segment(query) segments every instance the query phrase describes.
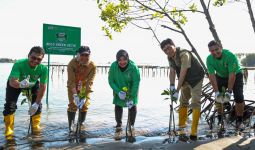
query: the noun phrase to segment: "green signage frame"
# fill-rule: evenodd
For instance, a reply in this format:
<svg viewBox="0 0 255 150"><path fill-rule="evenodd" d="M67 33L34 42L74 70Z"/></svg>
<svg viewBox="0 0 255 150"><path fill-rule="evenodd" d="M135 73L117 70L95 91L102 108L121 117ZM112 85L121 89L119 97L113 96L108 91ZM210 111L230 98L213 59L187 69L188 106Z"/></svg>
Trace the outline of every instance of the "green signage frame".
<svg viewBox="0 0 255 150"><path fill-rule="evenodd" d="M46 54L66 55L75 55L78 48L80 47L81 43L81 28L77 27L65 26L49 24L43 24L43 47L45 50Z"/></svg>

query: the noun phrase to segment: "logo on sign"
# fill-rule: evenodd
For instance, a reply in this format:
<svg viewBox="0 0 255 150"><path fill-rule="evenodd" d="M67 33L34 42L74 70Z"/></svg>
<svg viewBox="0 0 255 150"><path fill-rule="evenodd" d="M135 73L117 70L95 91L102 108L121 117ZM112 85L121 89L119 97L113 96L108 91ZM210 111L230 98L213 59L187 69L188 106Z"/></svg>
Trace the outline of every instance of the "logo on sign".
<svg viewBox="0 0 255 150"><path fill-rule="evenodd" d="M67 40L67 36L66 33L57 33L56 36L58 41L63 42Z"/></svg>

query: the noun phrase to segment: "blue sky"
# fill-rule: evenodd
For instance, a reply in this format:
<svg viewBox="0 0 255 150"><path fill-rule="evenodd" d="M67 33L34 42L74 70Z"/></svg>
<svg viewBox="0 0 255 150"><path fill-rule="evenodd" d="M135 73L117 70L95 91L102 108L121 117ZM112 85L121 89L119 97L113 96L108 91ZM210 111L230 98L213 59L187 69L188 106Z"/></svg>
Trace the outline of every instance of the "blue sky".
<svg viewBox="0 0 255 150"><path fill-rule="evenodd" d="M129 53L131 59L138 63L144 63L162 65L168 65L166 57L160 48L156 40L152 36L152 32L138 29L131 25L126 28L122 33L114 33L112 41L107 38L101 30L101 26L104 24L99 17L100 12L97 7L96 0L21 0L0 0L0 18L1 22L0 35L0 57L6 57L16 59L27 57L27 54L30 48L35 45L42 45L42 29L43 23L71 26L81 27L81 43L84 45L89 45L92 51L92 59L98 64L110 62L114 61L116 53L119 49L126 49ZM246 5L242 3L233 3L219 8L211 7L210 11L217 30L225 48L229 49L234 52L255 52L255 37L247 10ZM204 61L208 53L207 44L212 38L208 25L204 16L200 14L196 15L192 14L186 26L184 28L193 43ZM181 35L165 29L160 28L156 31L161 41L166 38L172 38L177 46L189 49L189 46ZM53 56L51 60L66 63L73 57L69 56ZM255 11L255 2L252 0L253 11Z"/></svg>

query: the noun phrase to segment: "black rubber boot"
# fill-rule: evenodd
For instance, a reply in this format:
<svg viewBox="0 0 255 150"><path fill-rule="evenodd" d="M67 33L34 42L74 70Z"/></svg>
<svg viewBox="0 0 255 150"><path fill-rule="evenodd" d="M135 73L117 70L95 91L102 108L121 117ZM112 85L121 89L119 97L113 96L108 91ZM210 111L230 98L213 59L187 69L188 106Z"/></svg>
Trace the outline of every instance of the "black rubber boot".
<svg viewBox="0 0 255 150"><path fill-rule="evenodd" d="M190 140L195 141L197 141L197 136L195 135L190 135Z"/></svg>
<svg viewBox="0 0 255 150"><path fill-rule="evenodd" d="M134 106L129 110L130 112L130 122L131 126L134 126L135 121L137 112L137 108L138 107Z"/></svg>
<svg viewBox="0 0 255 150"><path fill-rule="evenodd" d="M83 124L86 118L86 116L87 112L80 112L80 118L79 123L82 124Z"/></svg>
<svg viewBox="0 0 255 150"><path fill-rule="evenodd" d="M222 119L223 119L222 115L220 114L217 116L218 120L218 125L222 125L220 124L224 123Z"/></svg>
<svg viewBox="0 0 255 150"><path fill-rule="evenodd" d="M245 127L244 126L243 121L243 117L241 116L237 116L236 121L236 130L241 131L243 131Z"/></svg>
<svg viewBox="0 0 255 150"><path fill-rule="evenodd" d="M122 124L122 120L123 108L119 106L115 105L115 119L117 123L116 128L117 130L117 128L121 128Z"/></svg>
<svg viewBox="0 0 255 150"><path fill-rule="evenodd" d="M179 136L179 140L185 142L186 142L190 139L189 138L186 134L180 134Z"/></svg>
<svg viewBox="0 0 255 150"><path fill-rule="evenodd" d="M69 130L71 133L71 130L72 132L71 127L73 123L74 125L75 117L76 112L73 112L67 111L68 119Z"/></svg>

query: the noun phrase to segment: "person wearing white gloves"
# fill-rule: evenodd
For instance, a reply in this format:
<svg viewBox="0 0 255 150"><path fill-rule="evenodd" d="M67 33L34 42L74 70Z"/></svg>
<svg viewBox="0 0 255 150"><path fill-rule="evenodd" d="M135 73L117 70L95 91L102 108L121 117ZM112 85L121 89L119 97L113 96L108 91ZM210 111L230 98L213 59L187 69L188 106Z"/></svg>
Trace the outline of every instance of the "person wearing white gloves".
<svg viewBox="0 0 255 150"><path fill-rule="evenodd" d="M189 99L191 99L191 104L190 106L192 110L192 119L191 132L189 138L192 140L197 140L197 131L200 115L201 103L200 105L202 87L204 75L204 70L201 65L191 51L186 50L176 46L172 40L169 38L161 42L160 46L163 51L167 56L169 62L170 68L169 81L170 79L170 88L171 100L176 101L179 99L179 94L181 90L180 100L179 119L180 139L185 141L189 139L183 131L185 130L188 113ZM175 87L175 82L176 74L178 78L178 83Z"/></svg>
<svg viewBox="0 0 255 150"><path fill-rule="evenodd" d="M138 96L139 87L140 81L140 73L138 68L136 64L131 60L129 58L127 51L121 49L117 52L116 57L116 61L113 62L110 67L108 78L108 82L110 86L113 91L113 103L115 106L115 119L117 124L116 125L116 131L121 129L122 125L122 121L123 107L128 107L130 115L130 119L131 129L134 134L134 126L137 112Z"/></svg>
<svg viewBox="0 0 255 150"><path fill-rule="evenodd" d="M96 73L96 66L93 61L90 60L90 58L91 52L89 47L87 46L82 46L78 49L77 54L77 56L70 61L67 67L68 79L67 84L68 96L69 102L67 112L69 128L69 131L72 132L71 126L74 123L76 111L79 109L81 110L79 116L80 114L80 119L78 123L83 124L85 121L88 109L90 105L90 94L92 91L92 87Z"/></svg>
<svg viewBox="0 0 255 150"><path fill-rule="evenodd" d="M33 133L40 132L41 105L41 101L44 95L46 88L48 72L47 67L41 63L45 53L43 48L38 46L34 46L36 47L32 47L26 59L21 59L16 61L13 66L7 82L6 93L6 102L4 105L4 109L3 113L6 130L5 131L5 137L8 139L12 139L14 134L14 115L17 108L17 104L18 98L22 90L31 90L32 98L32 105L28 114L32 116L32 127Z"/></svg>
<svg viewBox="0 0 255 150"><path fill-rule="evenodd" d="M243 88L243 74L240 65L236 56L231 52L229 50L223 49L220 43L214 40L213 40L208 43L208 47L210 52L210 54L207 58L206 62L208 70L209 78L212 85L215 93L216 107L218 111L218 118L219 122L222 122L223 116L222 118L222 113L221 104L218 103L225 103L229 101L233 95L235 103L236 123L236 129L238 130L243 128L243 115L245 103L244 101ZM225 93L221 90L225 89Z"/></svg>

